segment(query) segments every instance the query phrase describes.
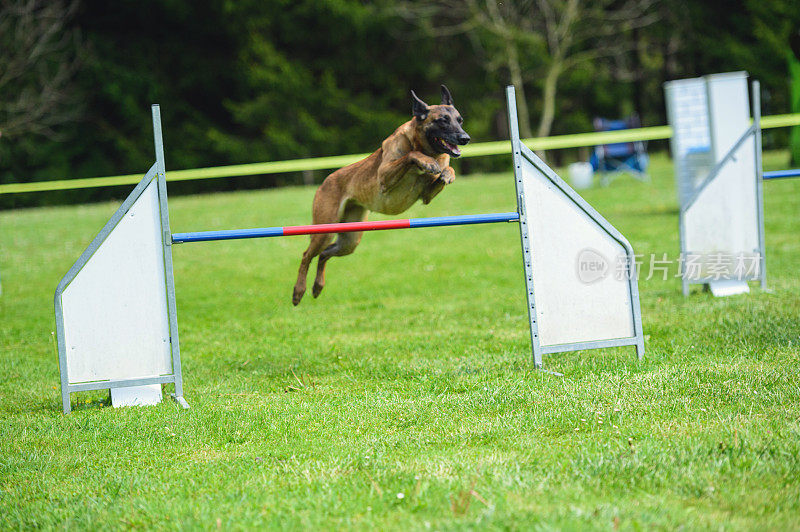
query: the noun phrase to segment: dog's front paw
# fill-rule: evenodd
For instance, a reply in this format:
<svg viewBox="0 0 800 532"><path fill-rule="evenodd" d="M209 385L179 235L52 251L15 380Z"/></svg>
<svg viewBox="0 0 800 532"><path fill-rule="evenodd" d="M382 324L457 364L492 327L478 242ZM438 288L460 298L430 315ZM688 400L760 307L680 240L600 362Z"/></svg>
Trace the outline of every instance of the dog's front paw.
<svg viewBox="0 0 800 532"><path fill-rule="evenodd" d="M456 176L454 171L452 167L448 167L444 169L439 177L444 183L448 185L454 182Z"/></svg>
<svg viewBox="0 0 800 532"><path fill-rule="evenodd" d="M432 176L437 177L443 172L439 164L435 160L430 162L424 162L420 165L420 169L424 172Z"/></svg>

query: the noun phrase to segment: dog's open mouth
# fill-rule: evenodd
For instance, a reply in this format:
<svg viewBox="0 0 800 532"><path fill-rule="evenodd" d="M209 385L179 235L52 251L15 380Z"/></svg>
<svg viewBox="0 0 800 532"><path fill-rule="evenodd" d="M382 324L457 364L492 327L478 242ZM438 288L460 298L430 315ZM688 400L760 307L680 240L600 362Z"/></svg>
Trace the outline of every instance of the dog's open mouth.
<svg viewBox="0 0 800 532"><path fill-rule="evenodd" d="M458 146L458 145L451 143L447 141L442 138L437 137L435 140L444 151L452 156L457 157L461 155L461 151Z"/></svg>

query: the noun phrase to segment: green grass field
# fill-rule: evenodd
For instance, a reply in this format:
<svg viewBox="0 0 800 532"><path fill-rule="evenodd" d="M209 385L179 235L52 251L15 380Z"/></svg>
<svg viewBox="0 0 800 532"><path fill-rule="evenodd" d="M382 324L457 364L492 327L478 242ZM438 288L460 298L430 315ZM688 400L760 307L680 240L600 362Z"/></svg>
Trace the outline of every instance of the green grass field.
<svg viewBox="0 0 800 532"><path fill-rule="evenodd" d="M297 266L308 237L187 244L173 248L187 412L168 399L157 407L112 409L106 391L73 395L73 414L61 414L52 296L57 282L118 205L109 203L0 213L0 417L0 528L173 528L588 529L800 529L800 278L800 179L765 183L767 263L771 292L717 299L699 291L684 299L678 278L639 280L647 355L639 364L632 347L546 356L545 366L565 373L563 379L535 370L531 362L517 226L513 224L367 233L355 255L330 261L327 286L318 301L308 295L297 309L289 302ZM630 239L636 253L678 256L677 198L668 159L655 157L650 185L625 178L583 195ZM288 189L173 198L170 205L173 232L308 223L313 188ZM413 206L408 217L508 211L514 209L513 179L507 174L461 178L428 206ZM772 152L766 159L767 169L787 168L786 155Z"/></svg>

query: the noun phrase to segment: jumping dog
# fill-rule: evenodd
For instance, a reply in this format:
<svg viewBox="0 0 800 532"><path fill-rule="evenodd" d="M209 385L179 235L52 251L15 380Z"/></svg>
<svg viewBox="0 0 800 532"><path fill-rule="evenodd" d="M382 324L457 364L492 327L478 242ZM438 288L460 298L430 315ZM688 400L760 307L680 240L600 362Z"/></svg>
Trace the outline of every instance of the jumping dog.
<svg viewBox="0 0 800 532"><path fill-rule="evenodd" d="M313 203L313 224L365 221L370 211L393 215L401 214L419 199L426 205L447 185L455 181L455 171L449 166L450 158L462 155L458 145L466 145L471 139L462 126L463 119L455 107L449 89L441 85L441 104L429 106L411 91L412 105L412 119L397 128L395 132L383 141L379 149L364 159L335 171L327 177L316 192ZM333 244L333 234L312 234L310 244L302 257L292 299L294 305L298 305L306 290L308 269L314 257L319 256L316 275L312 293L315 298L321 293L325 282L325 264L331 257L348 255L353 252L361 240L362 232L338 233Z"/></svg>

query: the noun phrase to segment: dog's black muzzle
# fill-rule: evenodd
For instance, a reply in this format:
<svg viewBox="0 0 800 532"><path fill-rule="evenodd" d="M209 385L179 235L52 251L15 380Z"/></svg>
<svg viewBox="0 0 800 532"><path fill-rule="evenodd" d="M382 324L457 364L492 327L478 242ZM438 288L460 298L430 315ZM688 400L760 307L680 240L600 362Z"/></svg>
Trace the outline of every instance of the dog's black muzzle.
<svg viewBox="0 0 800 532"><path fill-rule="evenodd" d="M467 133L463 131L457 132L436 132L428 135L429 142L434 149L441 153L446 153L453 157L459 157L461 153L458 145L465 145L470 142L471 138Z"/></svg>

